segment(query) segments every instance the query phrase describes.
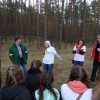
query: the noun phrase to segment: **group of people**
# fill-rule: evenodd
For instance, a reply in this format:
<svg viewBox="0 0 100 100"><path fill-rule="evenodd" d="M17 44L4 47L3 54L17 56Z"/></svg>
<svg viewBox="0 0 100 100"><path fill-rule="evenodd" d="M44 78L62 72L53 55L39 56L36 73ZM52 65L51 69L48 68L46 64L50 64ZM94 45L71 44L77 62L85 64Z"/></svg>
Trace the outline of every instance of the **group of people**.
<svg viewBox="0 0 100 100"><path fill-rule="evenodd" d="M25 45L24 46L21 42L21 38L15 38L15 43L12 44L9 49L9 57L12 63L17 65L21 65L22 66L24 71L24 75L27 76L28 72L27 61L28 57L28 53L26 48ZM54 56L58 57L61 61L63 59L59 56L54 47L52 47L50 41L45 41L44 46L44 51L43 64L44 70L46 70L52 72L53 67L54 63Z"/></svg>
<svg viewBox="0 0 100 100"><path fill-rule="evenodd" d="M98 74L99 76L100 68L100 33L97 37L97 39L93 44L91 52L91 58L93 61L93 67L91 76L90 81L93 82L95 81L96 73L98 69ZM85 41L83 39L79 39L76 45L74 46L73 51L74 57L72 61L75 67L76 66L83 66L84 61L85 57L84 55L85 55L86 50ZM97 78L98 80L98 75Z"/></svg>
<svg viewBox="0 0 100 100"><path fill-rule="evenodd" d="M28 52L25 46L21 43L21 39L19 38L15 38L15 43L10 46L9 51L9 57L13 65L7 69L5 86L1 88L0 93L1 100L98 100L100 99L99 94L100 96L100 90L97 88L100 88L100 79L99 72L97 77L98 83L93 90L90 86L87 78L87 74L84 68L82 67L84 63L86 49L85 42L83 39L79 39L76 45L74 46L73 51L74 56L72 61L74 65L70 73L70 75L67 83L62 85L60 90L58 90L55 88L53 88L54 77L53 75L54 57L55 56L62 60L62 59L57 52L53 46L52 48L50 41L45 41L44 46L44 53L43 62L39 61L41 60L36 60L32 61L29 70L27 66ZM95 81L96 74L98 67L100 72L100 35L97 36L97 40L98 41L94 42L91 53L91 57L93 60L93 68L90 80L91 82ZM20 64L21 65L23 69L20 68Z"/></svg>
<svg viewBox="0 0 100 100"><path fill-rule="evenodd" d="M26 77L24 77L23 70L18 65L14 65L8 68L7 70L6 77L5 86L2 87L0 93L0 100L100 100L100 80L100 75L98 78L98 83L93 90L90 86L88 80L87 74L84 68L84 67L77 66L72 68L70 74L69 78L67 83L61 85L61 86L60 90L57 90L57 89L53 87L54 79L54 75L49 71L43 71L42 68L42 62L39 60L34 60L30 65L30 67L28 71L28 73Z"/></svg>

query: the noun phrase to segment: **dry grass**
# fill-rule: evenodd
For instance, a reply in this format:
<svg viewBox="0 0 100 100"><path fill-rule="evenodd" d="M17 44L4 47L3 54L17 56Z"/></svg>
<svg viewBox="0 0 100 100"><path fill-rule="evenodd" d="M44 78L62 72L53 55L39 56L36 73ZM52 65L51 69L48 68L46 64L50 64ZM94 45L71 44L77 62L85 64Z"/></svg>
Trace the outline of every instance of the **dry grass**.
<svg viewBox="0 0 100 100"><path fill-rule="evenodd" d="M62 50L58 50L57 48L57 51L59 54L63 59L61 62L59 59L55 57L55 62L54 69L53 69L55 81L54 83L54 87L57 87L55 88L60 89L60 87L62 84L67 82L70 72L70 71L72 67L73 66L71 62L73 57L72 50L74 45L69 45L69 43L66 50L62 44ZM2 69L1 67L2 75L2 86L4 85L5 81L6 71L8 67L12 65L12 64L8 56L8 50L10 45L12 44L12 40L10 39L6 44L5 42L2 46L1 44L2 49L1 47L2 51L1 55L2 57ZM32 60L37 59L41 60L42 62L43 54L43 48L39 48L37 51L36 46L37 45L31 45L31 47L28 46L28 42L23 44L27 45L26 46L29 52L28 59L28 67L29 67ZM91 74L92 68L92 61L90 57L90 54L91 46L87 46L87 51L85 57L86 55L85 60L84 67L86 70L88 74L89 79ZM93 86L94 86L95 83L90 84Z"/></svg>

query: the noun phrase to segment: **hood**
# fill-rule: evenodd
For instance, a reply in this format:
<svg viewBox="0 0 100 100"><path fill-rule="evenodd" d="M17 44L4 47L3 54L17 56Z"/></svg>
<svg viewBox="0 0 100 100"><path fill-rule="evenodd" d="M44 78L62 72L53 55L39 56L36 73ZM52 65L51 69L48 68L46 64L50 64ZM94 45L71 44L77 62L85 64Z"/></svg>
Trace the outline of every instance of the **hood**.
<svg viewBox="0 0 100 100"><path fill-rule="evenodd" d="M86 85L80 81L71 81L67 84L69 88L73 91L77 93L79 93L79 94L84 92L88 89Z"/></svg>
<svg viewBox="0 0 100 100"><path fill-rule="evenodd" d="M18 85L16 86L5 86L2 88L1 89L1 100L14 100L14 99L22 90L26 88L27 87Z"/></svg>
<svg viewBox="0 0 100 100"><path fill-rule="evenodd" d="M45 41L50 47L51 45L50 41L46 40L48 41Z"/></svg>
<svg viewBox="0 0 100 100"><path fill-rule="evenodd" d="M28 70L28 74L37 74L42 72L37 68L31 68Z"/></svg>

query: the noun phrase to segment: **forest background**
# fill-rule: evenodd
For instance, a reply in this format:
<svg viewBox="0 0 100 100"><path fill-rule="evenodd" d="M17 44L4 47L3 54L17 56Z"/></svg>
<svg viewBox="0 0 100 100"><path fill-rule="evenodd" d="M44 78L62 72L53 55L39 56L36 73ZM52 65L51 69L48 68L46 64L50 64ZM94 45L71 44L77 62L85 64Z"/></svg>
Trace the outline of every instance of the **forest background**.
<svg viewBox="0 0 100 100"><path fill-rule="evenodd" d="M92 61L90 58L90 53L91 47L93 43L96 39L96 37L100 32L100 0L93 0L89 3L88 0L40 0L33 0L33 2L30 1L32 0L0 0L0 84L2 79L2 85L4 85L5 78L5 74L7 69L11 64L8 55L9 46L14 42L14 38L16 37L20 37L22 38L22 42L26 45L29 52L28 66L29 66L31 61L35 59L39 59L42 61L43 54L42 54L44 42L46 40L50 40L52 44L57 50L62 57L63 59L61 62L57 59L55 59L54 75L56 80L55 85L57 88L63 83L67 81L67 77L69 76L69 69L70 71L72 65L71 62L73 56L72 51L74 45L77 41L79 38L83 38L85 40L87 48L86 59L84 66L89 73L89 78L91 73L92 67ZM59 76L62 79L62 77L64 77L63 79L64 80L59 80Z"/></svg>

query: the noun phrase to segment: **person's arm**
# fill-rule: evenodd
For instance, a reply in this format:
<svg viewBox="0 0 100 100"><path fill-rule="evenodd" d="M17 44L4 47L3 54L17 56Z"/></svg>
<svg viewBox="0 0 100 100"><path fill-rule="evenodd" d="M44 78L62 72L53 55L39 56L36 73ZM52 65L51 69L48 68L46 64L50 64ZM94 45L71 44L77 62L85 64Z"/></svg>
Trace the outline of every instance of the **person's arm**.
<svg viewBox="0 0 100 100"><path fill-rule="evenodd" d="M15 64L14 61L14 56L12 48L10 46L9 51L9 57L12 63Z"/></svg>
<svg viewBox="0 0 100 100"><path fill-rule="evenodd" d="M55 56L59 58L61 61L62 59L56 51L54 47L53 50L53 52Z"/></svg>
<svg viewBox="0 0 100 100"><path fill-rule="evenodd" d="M25 50L26 62L28 58L28 52L25 46Z"/></svg>
<svg viewBox="0 0 100 100"><path fill-rule="evenodd" d="M57 54L59 53L55 53L55 56L59 58L61 60L63 59Z"/></svg>
<svg viewBox="0 0 100 100"><path fill-rule="evenodd" d="M85 52L83 50L79 50L79 54L84 55Z"/></svg>
<svg viewBox="0 0 100 100"><path fill-rule="evenodd" d="M84 46L83 50L81 50L80 49L79 54L84 55L86 51L86 47Z"/></svg>
<svg viewBox="0 0 100 100"><path fill-rule="evenodd" d="M94 43L91 50L91 56L90 54L92 61L94 59L95 51L96 42L94 42Z"/></svg>
<svg viewBox="0 0 100 100"><path fill-rule="evenodd" d="M76 52L76 45L75 45L72 52L74 55Z"/></svg>
<svg viewBox="0 0 100 100"><path fill-rule="evenodd" d="M75 54L77 52L73 50L72 53Z"/></svg>

